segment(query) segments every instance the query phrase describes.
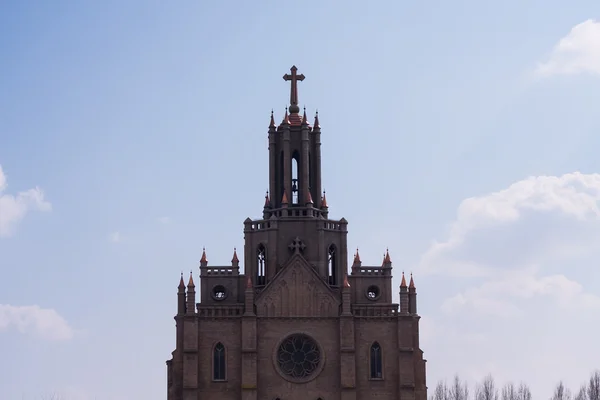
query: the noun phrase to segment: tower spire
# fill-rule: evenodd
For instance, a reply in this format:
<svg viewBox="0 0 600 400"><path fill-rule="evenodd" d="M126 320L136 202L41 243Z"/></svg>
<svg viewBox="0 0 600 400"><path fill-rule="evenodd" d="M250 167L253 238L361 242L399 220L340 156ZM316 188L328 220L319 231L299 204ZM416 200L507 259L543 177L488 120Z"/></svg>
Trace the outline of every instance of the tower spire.
<svg viewBox="0 0 600 400"><path fill-rule="evenodd" d="M274 118L274 113L272 109L270 119L270 123L269 128L271 129L276 128L276 126Z"/></svg>

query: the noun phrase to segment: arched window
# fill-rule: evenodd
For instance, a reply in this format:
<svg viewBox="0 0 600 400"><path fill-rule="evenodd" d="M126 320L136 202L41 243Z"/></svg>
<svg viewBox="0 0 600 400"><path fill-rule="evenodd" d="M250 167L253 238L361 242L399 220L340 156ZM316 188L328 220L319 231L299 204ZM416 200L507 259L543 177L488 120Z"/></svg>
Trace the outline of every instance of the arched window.
<svg viewBox="0 0 600 400"><path fill-rule="evenodd" d="M328 281L329 285L338 285L337 278L337 268L338 270L337 260L336 247L333 245L331 245L328 250Z"/></svg>
<svg viewBox="0 0 600 400"><path fill-rule="evenodd" d="M213 352L213 380L218 381L226 380L226 359L225 348L223 344L220 342L215 345Z"/></svg>
<svg viewBox="0 0 600 400"><path fill-rule="evenodd" d="M263 244L260 244L257 250L257 274L256 285L266 285L266 250Z"/></svg>
<svg viewBox="0 0 600 400"><path fill-rule="evenodd" d="M298 204L299 200L299 154L296 150L292 156L292 204Z"/></svg>
<svg viewBox="0 0 600 400"><path fill-rule="evenodd" d="M370 379L383 379L382 370L382 351L381 347L377 341L371 345L370 351Z"/></svg>

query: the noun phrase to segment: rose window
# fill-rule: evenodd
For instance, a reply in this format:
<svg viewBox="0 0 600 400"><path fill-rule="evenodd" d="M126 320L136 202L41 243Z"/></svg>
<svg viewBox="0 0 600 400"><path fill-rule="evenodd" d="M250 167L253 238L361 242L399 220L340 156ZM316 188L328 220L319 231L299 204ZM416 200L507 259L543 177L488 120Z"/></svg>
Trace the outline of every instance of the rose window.
<svg viewBox="0 0 600 400"><path fill-rule="evenodd" d="M304 334L295 334L290 336L281 342L276 354L276 361L281 372L288 377L297 380L304 380L310 378L320 366L321 360L321 352L319 347L313 339Z"/></svg>

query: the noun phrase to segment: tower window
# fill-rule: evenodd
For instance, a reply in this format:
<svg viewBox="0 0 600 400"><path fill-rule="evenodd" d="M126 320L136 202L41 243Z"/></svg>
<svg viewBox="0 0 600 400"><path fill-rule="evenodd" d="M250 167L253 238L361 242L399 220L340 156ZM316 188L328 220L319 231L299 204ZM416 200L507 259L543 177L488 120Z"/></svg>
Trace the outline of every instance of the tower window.
<svg viewBox="0 0 600 400"><path fill-rule="evenodd" d="M331 245L328 250L328 281L329 285L338 285L337 278L337 268L338 270L337 260L336 247L333 245Z"/></svg>
<svg viewBox="0 0 600 400"><path fill-rule="evenodd" d="M299 156L298 152L294 152L292 159L292 204L298 204L299 200Z"/></svg>
<svg viewBox="0 0 600 400"><path fill-rule="evenodd" d="M213 380L218 381L222 381L226 380L226 359L225 348L223 344L220 342L215 345L213 353Z"/></svg>
<svg viewBox="0 0 600 400"><path fill-rule="evenodd" d="M372 344L370 351L370 379L383 379L382 370L382 352L381 347L378 342Z"/></svg>
<svg viewBox="0 0 600 400"><path fill-rule="evenodd" d="M370 286L369 286L367 290L366 295L368 299L374 301L378 299L380 295L380 291L378 286L372 285Z"/></svg>
<svg viewBox="0 0 600 400"><path fill-rule="evenodd" d="M227 292L224 286L220 285L215 285L217 286L213 287L211 295L212 295L213 299L219 301L224 300L227 296Z"/></svg>
<svg viewBox="0 0 600 400"><path fill-rule="evenodd" d="M266 285L266 250L263 244L260 244L257 250L257 285Z"/></svg>

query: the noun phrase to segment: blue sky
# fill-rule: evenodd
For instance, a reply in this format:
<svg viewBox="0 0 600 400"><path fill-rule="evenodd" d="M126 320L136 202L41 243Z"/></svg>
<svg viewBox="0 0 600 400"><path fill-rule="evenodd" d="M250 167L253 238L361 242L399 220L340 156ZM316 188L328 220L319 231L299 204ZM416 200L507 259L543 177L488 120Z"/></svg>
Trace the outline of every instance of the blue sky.
<svg viewBox="0 0 600 400"><path fill-rule="evenodd" d="M204 245L211 264L228 264L234 247L243 248L242 221L247 217L259 217L267 185L267 129L271 108L279 120L289 99L288 85L280 78L294 63L307 78L299 86L299 98L312 116L318 108L322 127L324 183L332 217L349 219L349 248L359 247L363 264L378 265L386 246L390 248L397 283L401 270L415 271L429 384L457 373L472 383L491 372L500 382L525 380L537 398L547 397L560 378L575 390L598 365L599 344L594 333L600 330L599 216L600 180L598 105L600 101L600 8L598 1L529 1L379 2L366 6L364 2L131 2L4 2L0 7L0 291L0 392L5 399L31 399L55 391L73 400L165 399L166 361L174 347L176 291L180 271L196 270Z"/></svg>

